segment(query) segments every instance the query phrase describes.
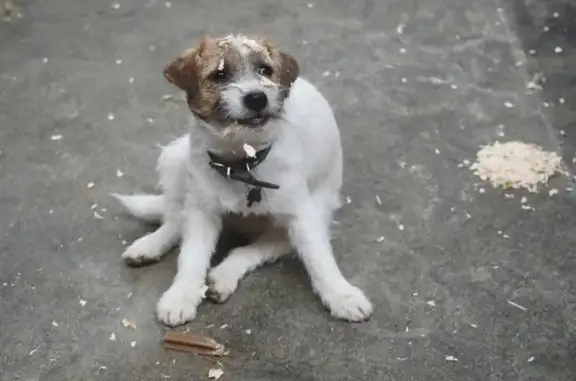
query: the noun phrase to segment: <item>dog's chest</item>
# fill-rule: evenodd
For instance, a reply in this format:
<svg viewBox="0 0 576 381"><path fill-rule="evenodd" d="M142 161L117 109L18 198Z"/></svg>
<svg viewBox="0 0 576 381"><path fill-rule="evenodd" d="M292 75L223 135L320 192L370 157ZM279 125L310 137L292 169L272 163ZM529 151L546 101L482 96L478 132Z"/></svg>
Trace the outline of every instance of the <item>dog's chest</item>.
<svg viewBox="0 0 576 381"><path fill-rule="evenodd" d="M256 177L261 178L266 181L278 181L280 184L280 189L268 189L255 187L241 182L225 178L215 171L209 168L204 168L200 170L191 171L189 182L189 191L197 195L201 202L205 205L224 213L228 212L242 214L258 214L283 213L287 203L282 201L285 197L281 182L275 176L269 175L263 163L262 167L253 172Z"/></svg>

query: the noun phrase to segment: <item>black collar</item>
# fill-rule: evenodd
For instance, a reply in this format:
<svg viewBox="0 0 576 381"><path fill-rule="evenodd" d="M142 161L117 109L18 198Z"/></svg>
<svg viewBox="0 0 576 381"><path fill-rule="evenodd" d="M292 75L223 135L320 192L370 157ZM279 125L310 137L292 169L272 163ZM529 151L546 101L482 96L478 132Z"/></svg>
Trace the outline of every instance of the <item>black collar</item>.
<svg viewBox="0 0 576 381"><path fill-rule="evenodd" d="M245 157L238 160L227 160L210 151L207 151L210 159L209 164L212 168L216 170L219 174L228 179L242 182L252 187L248 192L246 196L247 200L247 206L250 207L255 202L261 202L261 188L274 189L279 189L280 185L259 180L253 176L252 171L255 168L265 160L273 146L269 146L257 152L254 157Z"/></svg>

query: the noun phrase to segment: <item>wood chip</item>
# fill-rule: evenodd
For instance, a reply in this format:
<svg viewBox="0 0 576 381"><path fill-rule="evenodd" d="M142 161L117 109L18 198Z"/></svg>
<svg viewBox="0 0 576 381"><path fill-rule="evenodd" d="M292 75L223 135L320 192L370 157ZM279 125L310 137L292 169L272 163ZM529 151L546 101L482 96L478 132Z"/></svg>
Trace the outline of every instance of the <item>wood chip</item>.
<svg viewBox="0 0 576 381"><path fill-rule="evenodd" d="M167 331L164 337L163 345L165 349L170 350L196 354L208 356L223 356L227 354L224 345L217 342L213 339L199 334L183 333L185 332Z"/></svg>

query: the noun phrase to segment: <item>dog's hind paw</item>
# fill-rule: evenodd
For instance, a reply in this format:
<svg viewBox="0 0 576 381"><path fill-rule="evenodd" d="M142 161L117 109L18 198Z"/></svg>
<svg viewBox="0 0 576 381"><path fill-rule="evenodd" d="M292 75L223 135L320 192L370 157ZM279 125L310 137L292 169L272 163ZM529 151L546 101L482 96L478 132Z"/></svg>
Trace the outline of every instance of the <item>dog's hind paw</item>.
<svg viewBox="0 0 576 381"><path fill-rule="evenodd" d="M206 297L216 303L224 303L237 288L239 279L237 275L232 273L228 273L226 267L217 266L208 273L208 289L206 293Z"/></svg>
<svg viewBox="0 0 576 381"><path fill-rule="evenodd" d="M122 255L122 257L130 266L139 266L153 263L159 261L164 254L162 249L155 241L154 233L151 233L136 240L126 249Z"/></svg>

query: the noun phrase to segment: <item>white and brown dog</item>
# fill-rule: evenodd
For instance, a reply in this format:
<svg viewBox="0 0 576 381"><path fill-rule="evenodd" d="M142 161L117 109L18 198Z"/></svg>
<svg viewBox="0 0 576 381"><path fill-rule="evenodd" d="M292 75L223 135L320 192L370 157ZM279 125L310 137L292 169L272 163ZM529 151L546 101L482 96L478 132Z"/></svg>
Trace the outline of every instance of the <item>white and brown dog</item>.
<svg viewBox="0 0 576 381"><path fill-rule="evenodd" d="M157 230L135 241L122 255L129 263L136 264L158 260L182 239L177 275L157 304L157 314L160 321L172 327L193 319L205 293L207 277L209 297L221 302L229 297L245 274L262 264L276 259L294 250L302 261L320 298L335 317L353 321L362 321L370 316L373 306L360 289L350 284L343 276L335 260L330 242L330 227L334 211L340 206L340 190L342 182L342 152L339 132L331 107L315 86L299 77L299 67L295 59L264 40L235 35L217 39L205 38L197 48L186 51L182 56L166 66L164 73L168 80L186 93L189 107L193 114L189 133L163 148L157 165L163 195L115 195L132 214L141 219L163 221ZM210 261L225 218L231 216L245 226L258 220L258 231L252 244L234 249L222 263L209 270Z"/></svg>

